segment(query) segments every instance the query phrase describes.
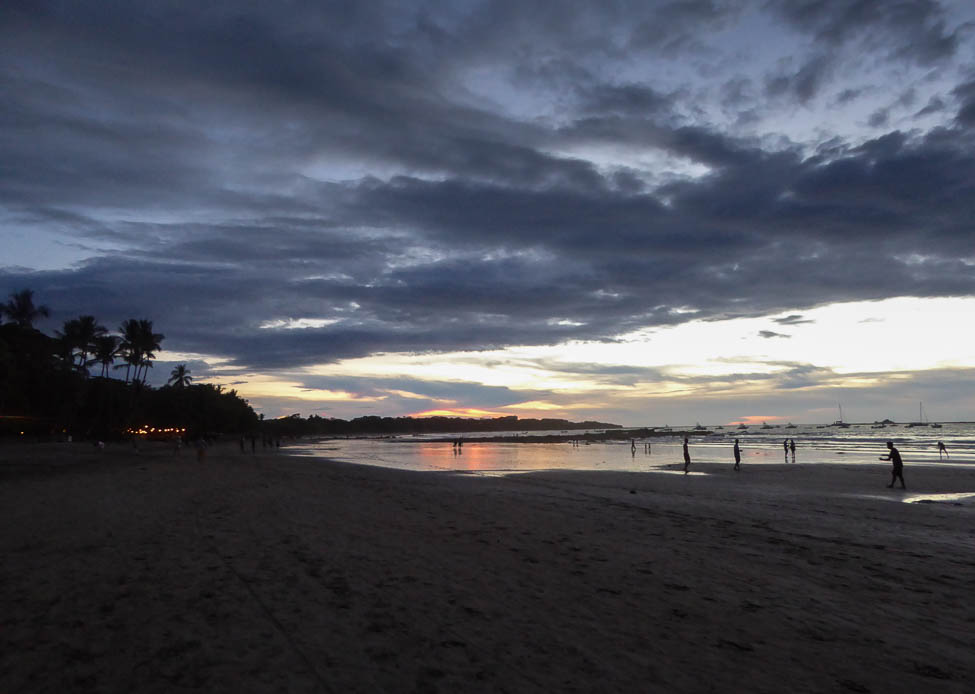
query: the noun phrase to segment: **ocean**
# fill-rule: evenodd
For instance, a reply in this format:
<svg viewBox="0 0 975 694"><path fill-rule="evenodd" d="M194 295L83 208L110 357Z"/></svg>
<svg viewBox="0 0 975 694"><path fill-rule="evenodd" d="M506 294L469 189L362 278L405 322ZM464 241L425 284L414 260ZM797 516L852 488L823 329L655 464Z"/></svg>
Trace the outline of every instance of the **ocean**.
<svg viewBox="0 0 975 694"><path fill-rule="evenodd" d="M500 432L299 441L287 447L292 454L330 458L351 463L421 471L467 471L506 473L550 469L640 471L651 469L666 470L682 464L682 438L676 435L634 439L635 452L629 439L576 445L568 442L548 443L491 442L478 439L501 434L521 436L567 433L546 431L542 432ZM731 426L709 428L709 432L689 435L689 450L693 462L733 464L732 448L735 438L739 438L743 465L783 463L783 439L794 439L796 444L796 462L806 464L886 464L877 459L887 452L885 441L893 440L908 468L913 465L975 465L975 423L944 423L940 429L923 426L890 425L882 429L870 424L854 424L846 428L818 425L800 425L793 429L752 427L743 431ZM464 439L463 447L457 448L449 442L432 440L447 438ZM939 460L938 441L945 443L949 458Z"/></svg>

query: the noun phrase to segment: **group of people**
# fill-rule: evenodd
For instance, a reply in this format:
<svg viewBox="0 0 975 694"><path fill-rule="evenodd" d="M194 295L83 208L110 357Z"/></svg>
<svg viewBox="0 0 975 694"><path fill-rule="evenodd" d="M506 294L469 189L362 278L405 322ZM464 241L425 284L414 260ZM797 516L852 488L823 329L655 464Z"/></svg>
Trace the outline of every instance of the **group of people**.
<svg viewBox="0 0 975 694"><path fill-rule="evenodd" d="M892 475L890 483L886 487L893 488L895 481L899 480L902 489L906 489L903 473L903 462L900 454L892 441L887 441L888 454L878 459L885 461L890 461L892 465ZM685 435L683 442L684 474L688 474L691 461L688 445L690 440ZM787 439L782 442L787 462L790 453L794 464L795 456L796 445L793 439ZM739 441L736 437L733 448L734 464L733 470L739 471L741 462L741 451ZM943 442L938 441L939 460L943 454L947 458L947 450Z"/></svg>
<svg viewBox="0 0 975 694"><path fill-rule="evenodd" d="M788 463L789 454L791 453L792 461L790 462L795 463L795 457L796 445L793 439L783 439L783 445L785 460L786 463Z"/></svg>

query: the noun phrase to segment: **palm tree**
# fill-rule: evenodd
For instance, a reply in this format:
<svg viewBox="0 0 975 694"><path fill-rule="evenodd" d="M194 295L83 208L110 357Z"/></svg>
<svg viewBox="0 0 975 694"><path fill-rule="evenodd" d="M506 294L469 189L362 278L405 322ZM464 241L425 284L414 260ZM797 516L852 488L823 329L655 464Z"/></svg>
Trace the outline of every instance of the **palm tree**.
<svg viewBox="0 0 975 694"><path fill-rule="evenodd" d="M125 383L129 382L131 368L134 366L138 367L141 359L141 354L138 347L139 339L139 323L137 319L128 319L123 321L119 328L122 335L119 350L125 361L126 365L126 372ZM120 365L114 368L122 368Z"/></svg>
<svg viewBox="0 0 975 694"><path fill-rule="evenodd" d="M65 321L63 331L58 334L64 343L74 365L74 351L78 351L78 359L77 368L84 371L87 376L88 357L89 353L94 351L96 339L105 335L108 331L103 325L99 325L94 317L90 315L83 315L78 318Z"/></svg>
<svg viewBox="0 0 975 694"><path fill-rule="evenodd" d="M108 370L120 352L120 348L121 338L114 335L103 334L96 337L94 341L93 350L93 358L90 363L97 363L101 364L101 377L108 378Z"/></svg>
<svg viewBox="0 0 975 694"><path fill-rule="evenodd" d="M155 351L161 349L161 342L165 337L162 333L153 333L153 324L151 320L141 319L139 322L140 346L142 354L141 365L143 369L142 381L144 385L149 368L152 368L152 361L155 357Z"/></svg>
<svg viewBox="0 0 975 694"><path fill-rule="evenodd" d="M163 334L153 332L153 324L151 320L145 319L127 319L121 324L122 342L121 348L127 365L126 382L128 382L131 367L135 365L135 372L132 379L133 382L140 382L144 382L155 355L155 350L160 349L160 343L165 338Z"/></svg>
<svg viewBox="0 0 975 694"><path fill-rule="evenodd" d="M41 317L47 317L51 314L49 308L44 305L36 306L33 301L33 290L25 289L17 292L10 294L10 301L0 306L0 314L5 314L15 323L21 327L32 328L34 321Z"/></svg>
<svg viewBox="0 0 975 694"><path fill-rule="evenodd" d="M185 364L179 364L173 368L168 384L178 389L182 389L190 385L193 379Z"/></svg>

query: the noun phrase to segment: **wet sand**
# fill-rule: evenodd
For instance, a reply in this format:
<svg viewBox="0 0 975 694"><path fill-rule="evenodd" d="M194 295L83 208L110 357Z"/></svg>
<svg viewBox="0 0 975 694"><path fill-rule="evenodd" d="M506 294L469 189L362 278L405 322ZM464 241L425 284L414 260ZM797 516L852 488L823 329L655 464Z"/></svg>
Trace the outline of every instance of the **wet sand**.
<svg viewBox="0 0 975 694"><path fill-rule="evenodd" d="M508 692L541 691L965 692L975 680L975 549L972 505L900 503L905 493L886 489L889 466L762 465L731 472L731 465L694 465L699 474L552 472L494 476L396 471L273 454L241 455L234 446L212 451L201 465L190 450L176 457L168 446L143 450L64 445L0 446L0 692L169 692L190 689L212 692ZM910 494L975 491L975 468L924 468L904 469Z"/></svg>

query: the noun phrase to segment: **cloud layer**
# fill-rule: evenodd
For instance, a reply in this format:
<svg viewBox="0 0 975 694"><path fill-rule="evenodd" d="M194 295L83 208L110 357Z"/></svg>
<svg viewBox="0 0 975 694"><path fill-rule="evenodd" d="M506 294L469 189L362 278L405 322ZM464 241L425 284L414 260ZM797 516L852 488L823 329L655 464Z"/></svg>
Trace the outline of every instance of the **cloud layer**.
<svg viewBox="0 0 975 694"><path fill-rule="evenodd" d="M88 311L110 324L131 316L150 316L167 335L167 348L224 358L244 371L291 367L379 353L470 350L577 340L609 340L627 331L697 319L768 315L846 300L975 295L971 220L975 219L975 80L972 10L966 3L732 2L672 3L429 2L256 4L13 2L0 29L0 162L0 209L9 255L0 262L0 290L30 287L55 310L55 322Z"/></svg>

